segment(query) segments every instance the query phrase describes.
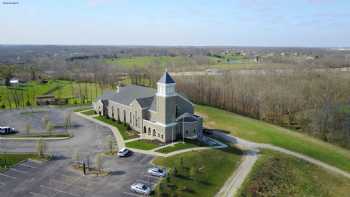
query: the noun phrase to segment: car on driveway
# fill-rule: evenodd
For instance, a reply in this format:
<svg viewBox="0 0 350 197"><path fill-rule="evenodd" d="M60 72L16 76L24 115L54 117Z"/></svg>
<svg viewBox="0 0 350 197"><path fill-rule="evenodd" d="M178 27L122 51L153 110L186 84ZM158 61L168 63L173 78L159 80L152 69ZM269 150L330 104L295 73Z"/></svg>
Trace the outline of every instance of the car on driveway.
<svg viewBox="0 0 350 197"><path fill-rule="evenodd" d="M135 183L130 186L130 190L136 193L142 194L145 195L149 195L151 192L151 188L148 186L142 183Z"/></svg>
<svg viewBox="0 0 350 197"><path fill-rule="evenodd" d="M152 167L154 168L149 168L147 172L151 175L154 176L161 177L165 177L166 175L166 170L164 169L162 169L158 167Z"/></svg>
<svg viewBox="0 0 350 197"><path fill-rule="evenodd" d="M125 157L129 156L130 152L127 148L121 148L123 149L119 150L117 155L120 157Z"/></svg>

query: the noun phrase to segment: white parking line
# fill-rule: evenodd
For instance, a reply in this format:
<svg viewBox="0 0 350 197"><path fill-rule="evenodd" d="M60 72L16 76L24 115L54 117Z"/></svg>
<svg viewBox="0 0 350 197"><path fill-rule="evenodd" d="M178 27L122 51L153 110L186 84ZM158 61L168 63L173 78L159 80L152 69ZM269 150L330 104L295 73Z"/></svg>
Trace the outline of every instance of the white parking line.
<svg viewBox="0 0 350 197"><path fill-rule="evenodd" d="M145 195L140 195L135 193L127 192L122 192L125 194L131 196L142 197Z"/></svg>
<svg viewBox="0 0 350 197"><path fill-rule="evenodd" d="M33 192L28 192L32 195L35 196L48 197L47 195L42 194Z"/></svg>
<svg viewBox="0 0 350 197"><path fill-rule="evenodd" d="M35 169L38 167L34 167L26 164L20 163L22 164L17 164L19 165L30 168Z"/></svg>
<svg viewBox="0 0 350 197"><path fill-rule="evenodd" d="M12 168L8 169L11 170L12 170L12 171L24 174L28 174L29 173L25 171Z"/></svg>
<svg viewBox="0 0 350 197"><path fill-rule="evenodd" d="M2 176L13 179L16 179L16 177L7 175L2 173L0 173L0 176Z"/></svg>
<svg viewBox="0 0 350 197"><path fill-rule="evenodd" d="M50 190L61 193L69 195L75 197L81 197L78 195L67 192L54 188L43 185L40 185L41 188L46 188L44 189Z"/></svg>

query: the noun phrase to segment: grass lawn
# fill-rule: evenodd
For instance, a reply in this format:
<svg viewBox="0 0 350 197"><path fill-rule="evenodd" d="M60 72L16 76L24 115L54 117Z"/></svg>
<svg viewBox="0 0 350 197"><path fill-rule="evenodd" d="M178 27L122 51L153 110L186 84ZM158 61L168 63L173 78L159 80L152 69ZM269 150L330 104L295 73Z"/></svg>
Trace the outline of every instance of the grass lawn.
<svg viewBox="0 0 350 197"><path fill-rule="evenodd" d="M238 196L246 197L247 196L324 196L334 196L334 197L350 195L350 179L330 173L322 168L302 160L290 156L275 152L264 150L261 156L255 165L252 171L240 190Z"/></svg>
<svg viewBox="0 0 350 197"><path fill-rule="evenodd" d="M90 116L91 115L96 115L96 114L95 110L87 110L89 111L85 111L81 112L82 114Z"/></svg>
<svg viewBox="0 0 350 197"><path fill-rule="evenodd" d="M143 139L139 140L133 141L126 143L126 145L127 147L132 148L144 150L151 150L161 146L162 144L156 141L149 140Z"/></svg>
<svg viewBox="0 0 350 197"><path fill-rule="evenodd" d="M190 140L186 139L185 142L185 143L180 142L175 144L172 146L168 146L164 148L157 150L156 152L164 153L168 153L180 150L187 149L191 148L200 147L206 146L206 144L203 144L199 142L194 140Z"/></svg>
<svg viewBox="0 0 350 197"><path fill-rule="evenodd" d="M38 159L38 156L33 154L0 154L0 172L2 172L14 165L22 161L30 158L34 159Z"/></svg>
<svg viewBox="0 0 350 197"><path fill-rule="evenodd" d="M82 107L74 110L74 112L79 112L87 110L91 110L90 109L92 110L92 107L88 106L90 107Z"/></svg>
<svg viewBox="0 0 350 197"><path fill-rule="evenodd" d="M168 168L169 170L168 178L162 180L155 190L155 196L168 196L168 194L176 194L176 196L187 197L195 197L199 196L204 197L212 197L218 192L225 182L232 174L233 172L239 165L242 152L236 148L230 147L225 149L213 149L209 150L193 151L165 158L166 157L158 157L153 162L154 164ZM176 174L174 171L176 167Z"/></svg>
<svg viewBox="0 0 350 197"><path fill-rule="evenodd" d="M99 120L112 126L116 127L119 131L125 141L126 140L131 139L139 137L138 134L138 132L132 130L128 130L126 125L123 124L108 118L101 116L97 116L99 117L95 117L95 119Z"/></svg>
<svg viewBox="0 0 350 197"><path fill-rule="evenodd" d="M85 100L90 102L96 99L103 91L99 85L92 83L80 83L72 81L58 80L49 80L48 83L41 83L37 81L30 81L24 84L21 84L16 87L8 87L1 85L0 88L0 108L16 108L16 102L18 107L36 106L36 96L45 95L53 95L59 98L69 98L69 104L81 104L82 99L80 98L85 98Z"/></svg>
<svg viewBox="0 0 350 197"><path fill-rule="evenodd" d="M197 105L196 108L196 112L204 117L204 125L208 128L223 130L230 133L235 136L252 141L263 143L267 143L282 147L287 149L307 155L344 170L350 173L350 151L303 134L299 133L277 126L261 121L242 116L212 107Z"/></svg>

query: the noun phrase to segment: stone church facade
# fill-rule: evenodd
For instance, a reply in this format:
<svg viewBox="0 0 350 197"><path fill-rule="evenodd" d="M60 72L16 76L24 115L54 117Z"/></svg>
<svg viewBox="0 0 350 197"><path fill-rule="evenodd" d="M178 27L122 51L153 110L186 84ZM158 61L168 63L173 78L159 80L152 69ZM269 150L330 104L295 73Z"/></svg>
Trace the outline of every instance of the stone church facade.
<svg viewBox="0 0 350 197"><path fill-rule="evenodd" d="M187 138L198 138L202 136L203 122L202 118L194 114L194 107L193 103L183 96L176 92L176 83L169 74L170 73L165 72L157 84L157 90L141 86L131 85L123 87L118 87L118 91L106 92L92 104L98 114L129 124L132 129L138 131L142 138L160 141L166 143L174 141L178 139Z"/></svg>

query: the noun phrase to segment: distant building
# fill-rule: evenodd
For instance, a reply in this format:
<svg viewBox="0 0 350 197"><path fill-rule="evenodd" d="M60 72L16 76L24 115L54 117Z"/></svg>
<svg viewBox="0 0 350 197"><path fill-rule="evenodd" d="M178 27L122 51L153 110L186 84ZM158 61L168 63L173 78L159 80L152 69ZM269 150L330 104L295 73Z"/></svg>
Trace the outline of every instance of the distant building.
<svg viewBox="0 0 350 197"><path fill-rule="evenodd" d="M10 84L11 85L15 85L19 84L19 80L14 78L12 78L12 80L11 78L9 82Z"/></svg>
<svg viewBox="0 0 350 197"><path fill-rule="evenodd" d="M194 105L187 99L183 96L177 93L175 89L176 83L166 71L157 84L157 90L150 88L134 85L130 85L123 87L119 87L117 91L113 92L107 92L104 94L93 103L93 107L98 114L129 124L131 128L139 132L143 138L150 139L154 139L167 143L183 137L188 138L197 138L202 136L202 118L198 116L194 115Z"/></svg>

